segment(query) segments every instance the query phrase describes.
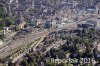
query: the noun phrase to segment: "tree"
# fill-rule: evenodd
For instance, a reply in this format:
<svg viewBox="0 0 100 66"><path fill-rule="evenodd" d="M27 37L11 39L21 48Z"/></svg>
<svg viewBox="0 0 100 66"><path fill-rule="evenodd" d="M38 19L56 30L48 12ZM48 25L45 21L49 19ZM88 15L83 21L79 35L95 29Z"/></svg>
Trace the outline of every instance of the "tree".
<svg viewBox="0 0 100 66"><path fill-rule="evenodd" d="M4 18L5 14L5 12L3 6L0 5L0 18Z"/></svg>
<svg viewBox="0 0 100 66"><path fill-rule="evenodd" d="M38 63L34 63L34 66L38 66Z"/></svg>
<svg viewBox="0 0 100 66"><path fill-rule="evenodd" d="M32 62L28 65L30 66L34 66L34 64Z"/></svg>
<svg viewBox="0 0 100 66"><path fill-rule="evenodd" d="M5 22L1 21L3 22L0 22L0 30L2 30L5 25Z"/></svg>
<svg viewBox="0 0 100 66"><path fill-rule="evenodd" d="M21 66L28 66L27 60L25 59L23 59L21 63Z"/></svg>
<svg viewBox="0 0 100 66"><path fill-rule="evenodd" d="M8 27L13 24L14 24L15 21L14 18L12 18L9 16L8 15L5 11L3 7L3 6L0 5L0 30L4 29L3 28L3 27L8 26Z"/></svg>
<svg viewBox="0 0 100 66"><path fill-rule="evenodd" d="M14 24L15 21L14 18L6 17L5 16L6 26L10 26L10 25Z"/></svg>

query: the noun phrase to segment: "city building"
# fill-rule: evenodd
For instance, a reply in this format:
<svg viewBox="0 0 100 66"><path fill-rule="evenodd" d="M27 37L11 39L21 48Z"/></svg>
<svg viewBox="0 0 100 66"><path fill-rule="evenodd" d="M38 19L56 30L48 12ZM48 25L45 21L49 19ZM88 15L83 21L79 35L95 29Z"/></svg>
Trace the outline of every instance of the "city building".
<svg viewBox="0 0 100 66"><path fill-rule="evenodd" d="M74 22L69 23L71 22L67 23L65 23L57 24L57 28L58 30L63 29L73 30L77 28L77 24Z"/></svg>
<svg viewBox="0 0 100 66"><path fill-rule="evenodd" d="M88 20L87 19L86 24L88 24L93 27L96 26L96 21L92 20Z"/></svg>
<svg viewBox="0 0 100 66"><path fill-rule="evenodd" d="M99 2L96 6L96 14L100 16L100 4Z"/></svg>
<svg viewBox="0 0 100 66"><path fill-rule="evenodd" d="M9 27L4 27L3 29L3 33L4 35L12 32L11 31L10 29L9 31Z"/></svg>
<svg viewBox="0 0 100 66"><path fill-rule="evenodd" d="M22 17L19 17L18 25L18 29L22 29L25 28L26 23L24 19L24 17L20 16Z"/></svg>
<svg viewBox="0 0 100 66"><path fill-rule="evenodd" d="M44 23L44 20L40 19L37 19L37 21L35 23L36 26L41 26L42 27Z"/></svg>
<svg viewBox="0 0 100 66"><path fill-rule="evenodd" d="M96 29L100 29L100 18L97 18L96 27Z"/></svg>
<svg viewBox="0 0 100 66"><path fill-rule="evenodd" d="M36 19L33 15L31 18L30 16L30 25L32 26L36 26Z"/></svg>

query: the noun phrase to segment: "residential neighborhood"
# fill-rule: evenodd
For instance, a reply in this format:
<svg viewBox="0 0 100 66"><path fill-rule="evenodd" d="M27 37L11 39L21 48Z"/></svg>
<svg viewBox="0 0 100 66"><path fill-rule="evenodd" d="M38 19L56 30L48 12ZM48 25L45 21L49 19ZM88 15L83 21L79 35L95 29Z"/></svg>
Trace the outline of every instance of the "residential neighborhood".
<svg viewBox="0 0 100 66"><path fill-rule="evenodd" d="M0 0L0 66L100 66L100 0ZM68 60L73 60L73 62Z"/></svg>

